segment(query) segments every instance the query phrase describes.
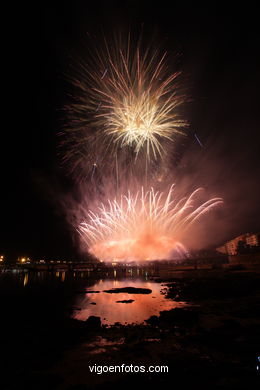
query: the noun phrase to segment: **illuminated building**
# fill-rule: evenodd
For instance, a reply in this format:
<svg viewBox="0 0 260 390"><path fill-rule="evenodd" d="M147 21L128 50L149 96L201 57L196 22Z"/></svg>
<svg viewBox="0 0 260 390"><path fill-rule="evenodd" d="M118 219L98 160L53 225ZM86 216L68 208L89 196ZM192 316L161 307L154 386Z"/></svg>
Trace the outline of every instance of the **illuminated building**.
<svg viewBox="0 0 260 390"><path fill-rule="evenodd" d="M237 255L238 253L238 247L239 243L243 243L244 246L253 247L258 246L260 241L259 238L259 233L245 233L229 241L222 246L217 248L216 250L221 253L231 255Z"/></svg>

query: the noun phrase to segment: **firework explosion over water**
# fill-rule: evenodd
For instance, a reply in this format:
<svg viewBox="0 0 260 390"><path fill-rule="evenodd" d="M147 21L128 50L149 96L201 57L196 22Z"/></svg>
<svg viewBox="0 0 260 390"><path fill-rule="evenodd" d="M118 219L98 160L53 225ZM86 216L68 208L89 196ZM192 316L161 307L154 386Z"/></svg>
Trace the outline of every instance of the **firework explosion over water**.
<svg viewBox="0 0 260 390"><path fill-rule="evenodd" d="M105 41L104 50L96 51L90 62L78 61L74 77L70 79L77 92L71 104L66 107L67 125L62 135L62 145L65 151L63 159L70 166L70 170L77 176L86 178L88 190L74 213L74 226L79 234L84 248L100 259L106 261L116 260L121 261L167 259L187 257L188 251L183 244L186 235L204 219L207 213L224 202L218 197L201 201L199 197L202 189L198 188L185 197L175 193L175 185L167 186L165 178L169 178L171 169L167 163L167 156L174 154L174 148L180 138L187 136L188 122L181 116L181 110L187 99L182 92L180 81L180 71L170 73L167 61L167 54L151 48L144 50L140 42L134 46L128 36L127 44L117 43L110 45Z"/></svg>
<svg viewBox="0 0 260 390"><path fill-rule="evenodd" d="M103 50L93 49L87 63L81 60L76 63L75 76L70 79L76 91L72 104L66 106L66 112L68 127L65 126L63 141L64 147L68 149L63 158L70 168L79 177L81 169L85 178L87 172L98 166L107 171L107 167L111 165L113 171L117 162L120 161L119 176L124 166L124 161L128 165L140 167L145 160L146 167L153 166L153 162L161 161L166 156L169 146L173 147L180 136L185 136L187 131L188 123L183 119L180 111L187 99L181 87L180 71L170 72L167 62L167 53L151 49L145 49L141 43L134 44L128 36L126 44L114 41L111 45L105 41Z"/></svg>

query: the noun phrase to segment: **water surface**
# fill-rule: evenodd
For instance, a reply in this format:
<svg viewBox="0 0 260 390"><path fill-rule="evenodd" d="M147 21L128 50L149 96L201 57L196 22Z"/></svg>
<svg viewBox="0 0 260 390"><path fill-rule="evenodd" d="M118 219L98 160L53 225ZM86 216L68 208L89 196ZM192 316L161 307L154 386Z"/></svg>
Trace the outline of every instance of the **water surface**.
<svg viewBox="0 0 260 390"><path fill-rule="evenodd" d="M153 315L159 315L160 311L168 310L185 305L185 302L177 302L166 298L167 287L155 281L153 273L146 269L128 269L124 273L113 270L104 274L97 272L72 272L60 271L50 272L46 271L24 272L15 269L0 273L0 291L6 295L3 311L12 308L12 312L17 314L22 308L24 317L33 321L37 315L45 320L51 319L59 313L61 317L67 313L73 318L83 321L87 320L89 316L98 316L104 325L112 325L118 322L122 324L140 324ZM104 290L130 287L146 289L150 289L152 293L129 293L125 292L115 293L109 293Z"/></svg>
<svg viewBox="0 0 260 390"><path fill-rule="evenodd" d="M160 311L173 309L184 305L184 302L176 302L165 297L167 287L159 283L153 281L138 279L106 280L101 279L90 288L86 289L85 293L79 293L75 301L76 308L73 313L73 318L80 320L85 320L90 316L96 316L100 317L103 324L111 325L117 322L122 324L143 323L152 315L159 315ZM123 288L126 287L145 288L153 291L149 294L131 294L123 292L119 293L108 293L104 291L116 288ZM123 303L118 301L127 301L130 303Z"/></svg>

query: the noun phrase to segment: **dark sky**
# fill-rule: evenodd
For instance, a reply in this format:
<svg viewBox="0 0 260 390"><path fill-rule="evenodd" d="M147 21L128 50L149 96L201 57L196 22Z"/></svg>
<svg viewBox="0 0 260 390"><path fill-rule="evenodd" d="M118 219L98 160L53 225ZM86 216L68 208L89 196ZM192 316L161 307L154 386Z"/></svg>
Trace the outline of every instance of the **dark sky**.
<svg viewBox="0 0 260 390"><path fill-rule="evenodd" d="M166 44L168 50L180 53L183 71L186 75L193 101L186 116L203 143L202 149L193 138L187 146L180 164L180 174L191 177L224 197L235 219L229 219L227 238L240 232L260 230L259 148L259 28L258 13L253 3L245 2L223 5L219 2L210 2L209 6L195 5L184 1L168 2L117 1L79 2L72 1L48 6L45 1L33 6L11 4L1 13L5 23L3 52L6 71L1 78L8 86L4 99L6 103L2 118L1 141L1 222L0 251L11 257L26 254L35 257L78 257L64 216L57 206L56 193L69 193L72 186L72 179L68 178L60 167L60 161L57 155L57 134L60 124L60 109L66 100L66 84L64 80L64 73L69 65L71 54L86 31L94 34L102 28L105 34L111 32L112 28L130 27L138 30L141 26L151 32L156 31Z"/></svg>

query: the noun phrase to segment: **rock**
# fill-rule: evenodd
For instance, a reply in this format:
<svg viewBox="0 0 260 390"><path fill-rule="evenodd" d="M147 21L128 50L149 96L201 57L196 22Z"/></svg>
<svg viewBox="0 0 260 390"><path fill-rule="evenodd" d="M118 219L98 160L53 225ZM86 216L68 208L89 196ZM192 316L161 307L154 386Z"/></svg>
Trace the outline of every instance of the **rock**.
<svg viewBox="0 0 260 390"><path fill-rule="evenodd" d="M180 308L176 308L168 311L161 311L160 314L160 321L175 324L177 324L188 327L192 326L196 323L198 319L199 313L193 310L184 309Z"/></svg>
<svg viewBox="0 0 260 390"><path fill-rule="evenodd" d="M159 322L159 317L155 315L154 315L150 317L146 320L144 321L150 325L154 326L158 326Z"/></svg>
<svg viewBox="0 0 260 390"><path fill-rule="evenodd" d="M97 329L101 328L101 321L100 317L96 316L89 316L87 320L86 319L86 324L89 329Z"/></svg>
<svg viewBox="0 0 260 390"><path fill-rule="evenodd" d="M110 293L120 293L137 294L149 294L153 291L152 290L144 288L126 287L122 287L124 288L117 288L109 290L103 290L103 292Z"/></svg>
<svg viewBox="0 0 260 390"><path fill-rule="evenodd" d="M135 301L131 299L127 300L116 301L116 303L131 303Z"/></svg>

